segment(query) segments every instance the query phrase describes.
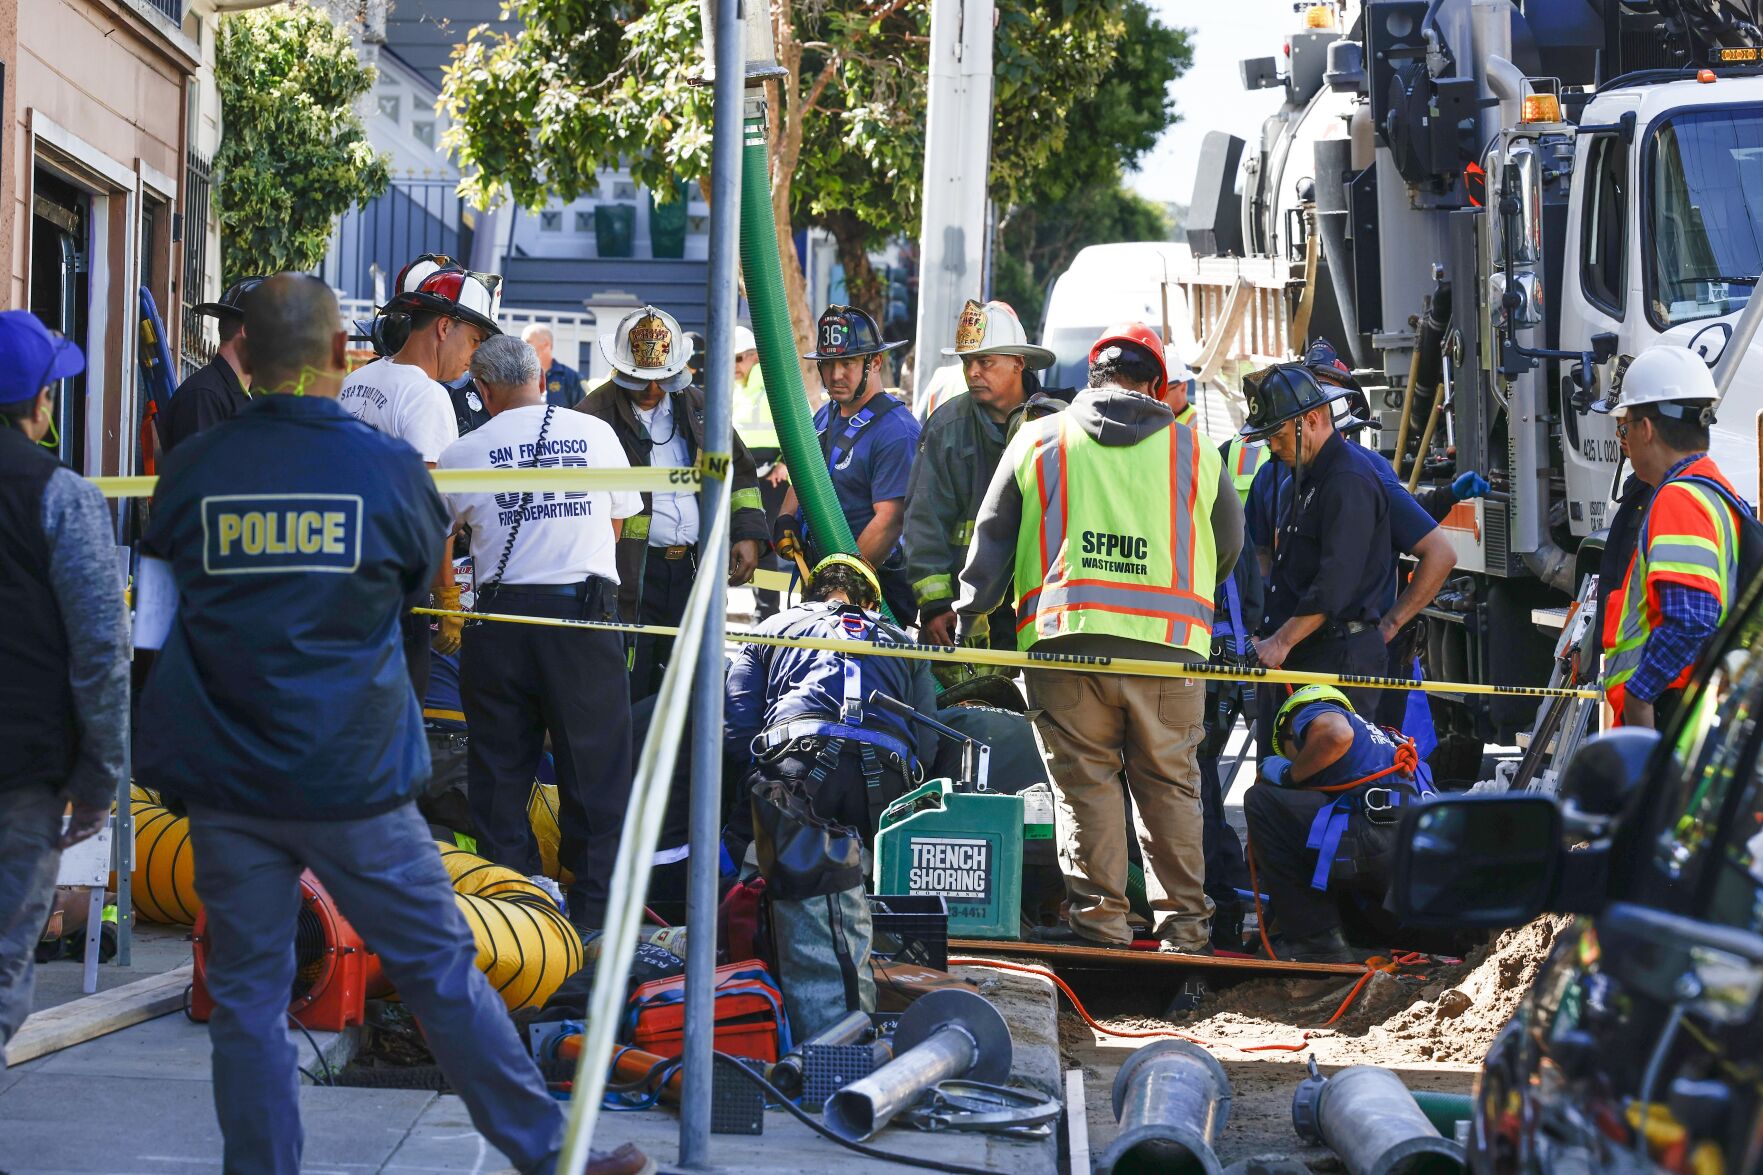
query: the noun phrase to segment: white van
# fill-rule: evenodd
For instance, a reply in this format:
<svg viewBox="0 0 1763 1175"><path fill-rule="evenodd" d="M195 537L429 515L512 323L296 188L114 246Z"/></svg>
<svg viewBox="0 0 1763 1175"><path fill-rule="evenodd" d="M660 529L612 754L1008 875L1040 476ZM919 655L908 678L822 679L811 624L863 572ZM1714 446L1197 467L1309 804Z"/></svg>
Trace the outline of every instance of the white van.
<svg viewBox="0 0 1763 1175"><path fill-rule="evenodd" d="M1191 255L1185 242L1131 242L1088 246L1079 252L1066 272L1056 279L1044 313L1040 343L1058 355L1056 366L1041 376L1045 386L1082 388L1087 382L1089 349L1104 330L1125 321L1143 321L1158 332L1173 355L1191 363L1199 350L1193 337L1191 311L1182 287L1166 281ZM1165 290L1167 294L1167 333L1165 329Z"/></svg>

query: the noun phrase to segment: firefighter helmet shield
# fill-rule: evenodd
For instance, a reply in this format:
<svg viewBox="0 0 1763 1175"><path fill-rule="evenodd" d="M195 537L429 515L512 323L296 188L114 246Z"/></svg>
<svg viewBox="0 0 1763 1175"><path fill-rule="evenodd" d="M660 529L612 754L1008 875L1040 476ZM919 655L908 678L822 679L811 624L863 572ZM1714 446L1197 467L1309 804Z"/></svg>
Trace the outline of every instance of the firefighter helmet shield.
<svg viewBox="0 0 1763 1175"><path fill-rule="evenodd" d="M1052 366L1058 358L1051 350L1028 343L1025 331L1015 311L1005 302L994 300L983 304L970 298L959 315L954 346L941 349L943 355L961 360L988 355L1012 356L1022 358L1027 369L1038 370Z"/></svg>
<svg viewBox="0 0 1763 1175"><path fill-rule="evenodd" d="M691 374L687 368L693 349L677 320L670 314L653 306L645 306L624 316L610 338L602 337L599 346L614 371L613 380L621 386L639 391L652 382L660 383L667 392L679 391L690 383Z"/></svg>
<svg viewBox="0 0 1763 1175"><path fill-rule="evenodd" d="M885 353L907 345L904 341L883 342L878 324L870 314L858 307L834 304L828 307L819 318L816 337L816 349L802 356L806 360L815 362L838 359L857 358Z"/></svg>

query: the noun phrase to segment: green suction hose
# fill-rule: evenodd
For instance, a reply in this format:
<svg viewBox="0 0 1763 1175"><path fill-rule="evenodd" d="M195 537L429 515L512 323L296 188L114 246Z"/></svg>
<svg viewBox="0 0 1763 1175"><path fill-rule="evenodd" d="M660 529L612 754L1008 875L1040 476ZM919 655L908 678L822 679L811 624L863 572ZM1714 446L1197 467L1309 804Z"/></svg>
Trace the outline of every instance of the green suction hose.
<svg viewBox="0 0 1763 1175"><path fill-rule="evenodd" d="M820 557L836 553L859 555L853 535L837 499L807 404L783 281L769 183L769 166L763 106L750 97L744 126L740 230L741 261L766 391L784 460Z"/></svg>
<svg viewBox="0 0 1763 1175"><path fill-rule="evenodd" d="M1472 1096L1431 1091L1420 1091L1410 1090L1414 1100L1428 1119L1444 1138L1454 1138L1456 1122L1470 1119L1473 1113Z"/></svg>

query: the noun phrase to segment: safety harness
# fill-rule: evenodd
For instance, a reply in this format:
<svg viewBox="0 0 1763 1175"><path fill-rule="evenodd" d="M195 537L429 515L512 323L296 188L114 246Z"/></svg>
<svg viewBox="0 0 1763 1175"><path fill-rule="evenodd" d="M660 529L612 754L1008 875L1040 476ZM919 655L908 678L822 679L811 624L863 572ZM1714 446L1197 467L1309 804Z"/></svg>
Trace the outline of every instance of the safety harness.
<svg viewBox="0 0 1763 1175"><path fill-rule="evenodd" d="M1389 728L1383 728L1398 740L1394 763L1388 768L1345 783L1310 789L1338 795L1336 800L1316 813L1309 831L1305 847L1317 851L1317 862L1310 886L1317 891L1326 891L1339 848L1354 811L1362 812L1368 821L1378 824L1392 823L1397 818L1401 805L1426 801L1436 794L1429 767L1420 759L1414 741ZM1386 777L1391 783L1381 787L1367 786Z"/></svg>
<svg viewBox="0 0 1763 1175"><path fill-rule="evenodd" d="M1313 786L1293 783L1294 787L1334 795L1338 798L1315 813L1305 844L1318 855L1310 887L1326 892L1341 842L1356 811L1373 824L1393 823L1403 805L1422 802L1435 796L1430 767L1422 760L1415 741L1388 727L1380 728L1396 744L1391 766L1343 783ZM1347 696L1333 686L1311 685L1296 690L1281 707L1274 721L1274 753L1285 754L1282 744L1287 720L1306 706L1324 702L1340 706L1355 718L1359 717ZM1390 780L1384 787L1369 786L1384 779Z"/></svg>
<svg viewBox="0 0 1763 1175"><path fill-rule="evenodd" d="M844 462L848 461L860 436L873 422L902 405L883 390L871 398L870 403L847 420L842 430L834 438L836 408L829 408L828 426L821 434L822 452L827 457L829 470L841 468Z"/></svg>
<svg viewBox="0 0 1763 1175"><path fill-rule="evenodd" d="M884 771L883 752L893 756L903 776L914 779L918 765L909 745L889 733L864 727L862 664L860 655L841 653L842 693L838 722L803 717L769 727L754 738L750 747L756 758L782 748L814 749L814 764L808 776L811 795L833 774L848 742L858 749L871 815L878 814L887 799L882 789ZM837 611L843 634L855 642L874 643L877 624L860 609L844 606ZM807 745L799 740L813 740Z"/></svg>

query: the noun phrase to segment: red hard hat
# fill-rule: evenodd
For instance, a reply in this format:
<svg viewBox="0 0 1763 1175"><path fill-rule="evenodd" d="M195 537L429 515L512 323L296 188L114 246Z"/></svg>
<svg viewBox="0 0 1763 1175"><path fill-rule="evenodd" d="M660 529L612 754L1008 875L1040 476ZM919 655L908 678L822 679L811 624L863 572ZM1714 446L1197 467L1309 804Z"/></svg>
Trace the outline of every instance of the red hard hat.
<svg viewBox="0 0 1763 1175"><path fill-rule="evenodd" d="M427 310L470 323L492 334L502 333L496 321L499 310L501 278L497 275L471 272L455 265L436 269L420 279L413 289L399 291L387 304L386 310Z"/></svg>
<svg viewBox="0 0 1763 1175"><path fill-rule="evenodd" d="M1160 402L1168 399L1168 376L1163 344L1156 332L1143 322L1126 322L1117 325L1104 332L1089 351L1089 362L1093 365L1110 344L1132 344L1149 352L1156 362L1159 372L1159 379L1153 390L1153 394Z"/></svg>

